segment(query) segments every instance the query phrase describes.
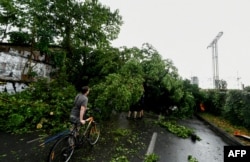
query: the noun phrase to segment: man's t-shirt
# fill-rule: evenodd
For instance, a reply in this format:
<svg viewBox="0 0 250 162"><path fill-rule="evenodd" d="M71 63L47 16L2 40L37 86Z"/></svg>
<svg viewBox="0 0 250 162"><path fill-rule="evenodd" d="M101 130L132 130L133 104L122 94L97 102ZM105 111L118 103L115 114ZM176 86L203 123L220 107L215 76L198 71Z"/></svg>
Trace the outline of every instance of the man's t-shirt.
<svg viewBox="0 0 250 162"><path fill-rule="evenodd" d="M81 105L82 107L83 105L86 109L87 107L88 100L87 96L86 96L82 94L79 94L75 97L74 106L71 111L71 116L73 116L77 118L79 118L80 114Z"/></svg>

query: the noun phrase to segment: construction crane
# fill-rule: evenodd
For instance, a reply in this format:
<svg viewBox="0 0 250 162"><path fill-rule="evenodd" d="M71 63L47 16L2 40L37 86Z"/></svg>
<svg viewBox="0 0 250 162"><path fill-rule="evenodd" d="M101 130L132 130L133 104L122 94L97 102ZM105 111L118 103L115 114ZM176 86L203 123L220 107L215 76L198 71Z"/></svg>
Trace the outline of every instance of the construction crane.
<svg viewBox="0 0 250 162"><path fill-rule="evenodd" d="M223 32L219 32L218 34L208 46L207 48L210 48L211 46L212 50L212 56L213 72L213 85L215 89L219 89L219 74L218 59L218 47L217 43L220 38L223 34Z"/></svg>

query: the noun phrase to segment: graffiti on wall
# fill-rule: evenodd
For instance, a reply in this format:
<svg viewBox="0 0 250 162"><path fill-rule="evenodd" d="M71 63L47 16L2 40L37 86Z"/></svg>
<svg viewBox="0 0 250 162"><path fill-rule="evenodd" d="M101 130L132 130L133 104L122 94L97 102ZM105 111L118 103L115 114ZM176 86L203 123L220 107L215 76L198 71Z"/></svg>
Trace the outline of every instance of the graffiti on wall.
<svg viewBox="0 0 250 162"><path fill-rule="evenodd" d="M0 87L0 92L4 91L13 92L20 91L26 87L27 87L25 83L22 83L22 81L27 81L27 79L30 79L29 73L32 71L35 76L32 77L33 81L38 77L49 78L50 74L52 70L52 66L43 62L44 59L45 61L45 56L40 56L38 51L34 54L33 55L28 51L23 50L23 51L18 50L14 48L8 48L8 51L6 51L0 50L0 80L1 78ZM31 59L28 57L32 57ZM17 83L14 82L16 81Z"/></svg>

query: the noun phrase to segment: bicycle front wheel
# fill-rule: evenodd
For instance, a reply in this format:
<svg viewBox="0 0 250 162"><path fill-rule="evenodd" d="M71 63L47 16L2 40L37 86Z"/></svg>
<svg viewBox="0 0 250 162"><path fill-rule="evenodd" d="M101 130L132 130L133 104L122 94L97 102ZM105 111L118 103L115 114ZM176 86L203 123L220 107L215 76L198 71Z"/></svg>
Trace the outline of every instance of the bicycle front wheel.
<svg viewBox="0 0 250 162"><path fill-rule="evenodd" d="M68 162L70 159L74 151L75 146L76 142L76 140L74 136L72 135L66 135L57 141L53 146L49 154L49 162Z"/></svg>
<svg viewBox="0 0 250 162"><path fill-rule="evenodd" d="M94 122L93 122L91 127L87 135L88 140L91 145L95 145L98 141L100 136L100 125L98 123Z"/></svg>

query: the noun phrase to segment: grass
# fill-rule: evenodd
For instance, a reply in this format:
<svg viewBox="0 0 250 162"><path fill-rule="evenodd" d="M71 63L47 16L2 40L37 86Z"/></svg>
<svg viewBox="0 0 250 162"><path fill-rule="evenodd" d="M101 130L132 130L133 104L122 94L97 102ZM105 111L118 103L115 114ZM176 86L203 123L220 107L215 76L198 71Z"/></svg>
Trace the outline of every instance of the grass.
<svg viewBox="0 0 250 162"><path fill-rule="evenodd" d="M247 129L243 127L239 126L232 125L230 122L219 116L215 116L211 114L207 113L200 113L199 115L211 123L220 128L229 134L233 136L236 131L240 133L241 134L245 135L250 136L250 130ZM245 145L249 145L250 147L250 140L246 140L241 138L237 138Z"/></svg>

